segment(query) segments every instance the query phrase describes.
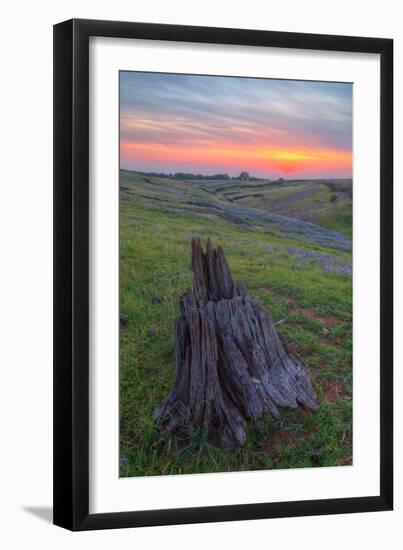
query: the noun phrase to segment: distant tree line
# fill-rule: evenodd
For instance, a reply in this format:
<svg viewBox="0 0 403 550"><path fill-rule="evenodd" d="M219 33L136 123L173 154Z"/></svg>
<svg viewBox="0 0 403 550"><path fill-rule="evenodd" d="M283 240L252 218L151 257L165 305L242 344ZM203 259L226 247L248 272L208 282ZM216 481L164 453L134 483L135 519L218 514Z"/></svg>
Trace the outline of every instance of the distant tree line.
<svg viewBox="0 0 403 550"><path fill-rule="evenodd" d="M223 174L205 175L199 174L185 173L179 172L172 175L176 179L194 179L215 180L227 180L231 177L227 174Z"/></svg>
<svg viewBox="0 0 403 550"><path fill-rule="evenodd" d="M260 181L262 180L267 181L271 181L281 183L285 182L284 178L280 177L276 180L271 180L268 178L261 178L252 176L247 172L242 172L237 176L232 177L225 173L221 174L221 173L210 175L196 174L192 173L180 172L173 173L155 172L145 172L137 170L131 170L131 171L147 177L158 177L171 179L188 180L229 180Z"/></svg>
<svg viewBox="0 0 403 550"><path fill-rule="evenodd" d="M189 173L181 172L171 173L149 172L143 172L138 170L134 171L142 175L150 177L160 177L167 178L185 180L183 179L190 180L227 180L232 178L227 174L218 174L208 175Z"/></svg>

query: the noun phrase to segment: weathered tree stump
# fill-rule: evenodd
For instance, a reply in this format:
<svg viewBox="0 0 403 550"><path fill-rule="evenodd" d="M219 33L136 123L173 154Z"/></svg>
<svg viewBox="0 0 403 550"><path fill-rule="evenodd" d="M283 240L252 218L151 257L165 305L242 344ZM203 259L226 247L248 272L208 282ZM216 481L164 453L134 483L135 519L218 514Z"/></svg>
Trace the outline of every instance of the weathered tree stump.
<svg viewBox="0 0 403 550"><path fill-rule="evenodd" d="M154 412L154 420L172 432L189 433L192 428L201 430L206 440L211 444L222 447L239 446L244 444L246 437L246 420L257 421L267 412L274 418L280 418L278 406L293 407L300 405L308 409L315 410L319 407L304 364L287 346L277 332L269 312L261 306L257 300L248 298L243 285L235 285L222 248L213 249L209 238L205 253L198 238L192 238L192 253L193 289L180 299L181 313L175 325L176 359L176 376L173 387L167 398Z"/></svg>

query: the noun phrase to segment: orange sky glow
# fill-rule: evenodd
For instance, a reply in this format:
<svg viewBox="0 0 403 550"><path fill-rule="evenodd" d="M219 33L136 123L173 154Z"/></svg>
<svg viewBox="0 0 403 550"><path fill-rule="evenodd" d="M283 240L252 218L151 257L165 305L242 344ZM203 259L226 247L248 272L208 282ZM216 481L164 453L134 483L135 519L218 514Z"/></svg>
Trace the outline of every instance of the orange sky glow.
<svg viewBox="0 0 403 550"><path fill-rule="evenodd" d="M125 141L121 141L121 160L123 164L133 159L138 159L149 162L158 159L158 164L165 163L179 166L184 163L188 166L197 165L215 166L221 169L229 165L240 170L247 166L259 171L276 172L287 175L297 173L327 170L351 172L352 166L352 152L323 148L285 148L262 146L247 148L241 146L235 147L231 144L212 144L208 147L194 146L183 147L179 146L172 147L168 145L156 143L149 143L145 144Z"/></svg>

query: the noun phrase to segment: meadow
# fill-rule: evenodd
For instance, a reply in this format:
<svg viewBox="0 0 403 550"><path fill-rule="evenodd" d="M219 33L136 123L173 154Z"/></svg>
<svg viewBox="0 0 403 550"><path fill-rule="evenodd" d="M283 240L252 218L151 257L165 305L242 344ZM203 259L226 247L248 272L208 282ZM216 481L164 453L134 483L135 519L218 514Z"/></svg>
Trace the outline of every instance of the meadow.
<svg viewBox="0 0 403 550"><path fill-rule="evenodd" d="M121 169L120 178L120 311L129 319L120 329L120 473L121 477L171 474L346 465L352 463L352 307L351 180L296 181L182 180L147 176ZM258 423L249 424L246 444L240 448L223 450L208 445L194 432L184 441L157 428L152 421L153 410L169 394L175 374L174 321L179 311L178 298L191 286L190 241L196 235L223 247L234 278L244 284L249 295L256 297L270 310L278 329L306 364L320 403L319 411L313 413L300 409L283 409L281 421L265 418Z"/></svg>

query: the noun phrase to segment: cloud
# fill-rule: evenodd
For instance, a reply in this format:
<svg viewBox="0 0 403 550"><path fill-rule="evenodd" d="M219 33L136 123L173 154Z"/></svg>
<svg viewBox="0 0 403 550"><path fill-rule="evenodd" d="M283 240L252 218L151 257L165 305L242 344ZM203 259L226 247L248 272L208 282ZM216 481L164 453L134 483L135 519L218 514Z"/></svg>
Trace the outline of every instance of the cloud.
<svg viewBox="0 0 403 550"><path fill-rule="evenodd" d="M180 159L174 152L191 150L196 154L205 154L213 148L228 156L230 150L250 151L249 159L258 158L252 151L299 150L333 150L347 153L351 159L352 137L352 84L225 77L219 77L131 72L122 72L120 78L121 132L121 143L125 144L122 161L133 164L140 163L154 153L154 163L156 168L163 170L169 159L160 153L167 148L178 161L177 169L181 171ZM210 165L212 155L207 155L206 159L197 158L198 165ZM329 171L333 167L329 157ZM343 170L352 170L343 166Z"/></svg>

